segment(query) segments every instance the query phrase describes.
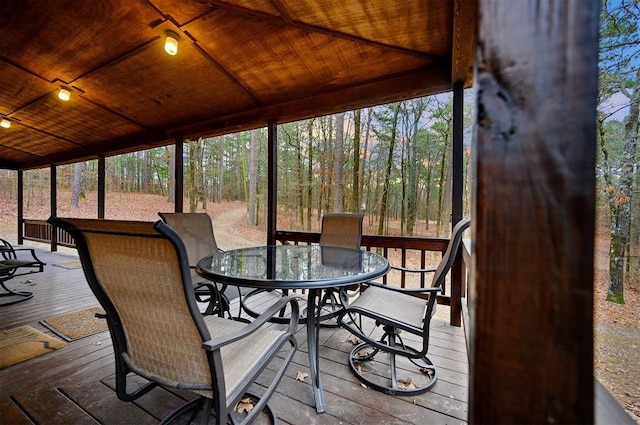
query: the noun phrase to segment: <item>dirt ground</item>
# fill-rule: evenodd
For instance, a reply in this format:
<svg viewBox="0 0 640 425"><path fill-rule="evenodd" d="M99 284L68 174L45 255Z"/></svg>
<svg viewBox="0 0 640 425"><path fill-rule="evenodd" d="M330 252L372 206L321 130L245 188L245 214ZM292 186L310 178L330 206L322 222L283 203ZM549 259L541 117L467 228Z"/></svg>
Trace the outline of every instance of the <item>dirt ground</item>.
<svg viewBox="0 0 640 425"><path fill-rule="evenodd" d="M599 232L596 242L594 296L594 370L596 378L607 388L640 425L640 281L627 282L624 293L625 305L620 305L606 301L608 277L608 262L609 240L605 232Z"/></svg>
<svg viewBox="0 0 640 425"><path fill-rule="evenodd" d="M640 425L640 281L628 283L625 288L625 305L618 305L606 301L608 262L608 241L606 227L598 235L596 243L594 295L594 371L596 376ZM224 249L258 245L265 242L265 232L245 224L245 204L237 202L210 203L206 211L214 220L214 228L218 244ZM119 218L145 220L158 220L157 211L173 211L173 205L160 196L135 194L110 194L107 199L106 218ZM13 243L16 239L16 212L15 201L10 202L0 196L0 237L7 239ZM95 217L97 203L92 194L88 194L86 200L81 201L79 209L71 209L64 200L69 198L67 194L61 193L59 203L58 216ZM46 200L40 208L32 206L24 213L27 218L47 219L49 204Z"/></svg>

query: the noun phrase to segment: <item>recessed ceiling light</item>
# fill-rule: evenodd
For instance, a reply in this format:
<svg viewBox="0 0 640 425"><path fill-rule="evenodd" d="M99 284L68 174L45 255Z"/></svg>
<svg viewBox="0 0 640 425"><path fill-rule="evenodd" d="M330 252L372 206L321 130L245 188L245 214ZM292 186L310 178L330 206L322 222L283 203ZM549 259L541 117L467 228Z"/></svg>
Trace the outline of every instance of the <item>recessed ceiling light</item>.
<svg viewBox="0 0 640 425"><path fill-rule="evenodd" d="M58 98L64 101L69 101L71 95L70 91L64 88L60 88L59 92L58 93Z"/></svg>
<svg viewBox="0 0 640 425"><path fill-rule="evenodd" d="M165 36L166 34L164 49L168 55L176 55L178 51L178 43L180 38L175 32L171 31L166 31Z"/></svg>
<svg viewBox="0 0 640 425"><path fill-rule="evenodd" d="M5 128L10 128L11 124L11 121L8 120L3 118L0 122L0 127Z"/></svg>

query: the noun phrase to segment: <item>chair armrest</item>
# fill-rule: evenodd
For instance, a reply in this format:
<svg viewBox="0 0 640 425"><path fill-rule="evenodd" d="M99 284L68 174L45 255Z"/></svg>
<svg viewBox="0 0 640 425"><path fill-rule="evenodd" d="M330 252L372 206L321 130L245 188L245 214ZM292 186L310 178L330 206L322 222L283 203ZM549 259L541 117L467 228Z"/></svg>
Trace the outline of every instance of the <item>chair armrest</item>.
<svg viewBox="0 0 640 425"><path fill-rule="evenodd" d="M33 248L14 248L13 251L17 253L18 252L30 252L31 256L32 256L33 260L43 266L47 265L37 257Z"/></svg>
<svg viewBox="0 0 640 425"><path fill-rule="evenodd" d="M249 324L240 330L227 335L204 342L202 346L205 350L212 351L218 350L222 347L241 339L249 335L257 330L285 307L287 303L291 303L291 316L288 329L289 334L293 334L298 326L299 316L299 306L297 300L291 297L282 297L282 298Z"/></svg>
<svg viewBox="0 0 640 425"><path fill-rule="evenodd" d="M423 269L414 269L397 266L390 265L390 268L396 270L413 273L424 273L435 272L436 270L435 268Z"/></svg>
<svg viewBox="0 0 640 425"><path fill-rule="evenodd" d="M441 291L441 288L437 287L415 288L402 288L390 285L380 283L371 281L362 284L368 286L374 286L383 289L403 293L407 294L422 293L436 293Z"/></svg>

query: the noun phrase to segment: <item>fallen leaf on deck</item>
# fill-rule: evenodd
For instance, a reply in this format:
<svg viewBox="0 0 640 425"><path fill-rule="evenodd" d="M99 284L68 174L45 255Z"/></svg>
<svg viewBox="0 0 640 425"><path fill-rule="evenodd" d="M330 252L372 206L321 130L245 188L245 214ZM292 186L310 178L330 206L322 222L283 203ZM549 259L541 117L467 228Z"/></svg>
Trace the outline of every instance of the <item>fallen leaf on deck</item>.
<svg viewBox="0 0 640 425"><path fill-rule="evenodd" d="M309 376L308 373L304 373L299 371L297 373L296 380L303 382L305 382L305 379Z"/></svg>
<svg viewBox="0 0 640 425"><path fill-rule="evenodd" d="M246 397L242 399L236 404L236 405L234 409L237 413L241 414L247 412L245 413L249 413L253 410L254 406L253 401L250 397Z"/></svg>
<svg viewBox="0 0 640 425"><path fill-rule="evenodd" d="M408 377L404 380L400 379L399 381L398 379L398 388L402 390L410 390L417 389L416 385L413 382L411 377Z"/></svg>
<svg viewBox="0 0 640 425"><path fill-rule="evenodd" d="M430 378L432 378L434 374L434 370L429 368L428 368L424 367L426 368L422 368L418 369L421 370L419 371L426 375Z"/></svg>
<svg viewBox="0 0 640 425"><path fill-rule="evenodd" d="M351 344L356 345L360 343L361 342L357 337L353 337L348 340Z"/></svg>

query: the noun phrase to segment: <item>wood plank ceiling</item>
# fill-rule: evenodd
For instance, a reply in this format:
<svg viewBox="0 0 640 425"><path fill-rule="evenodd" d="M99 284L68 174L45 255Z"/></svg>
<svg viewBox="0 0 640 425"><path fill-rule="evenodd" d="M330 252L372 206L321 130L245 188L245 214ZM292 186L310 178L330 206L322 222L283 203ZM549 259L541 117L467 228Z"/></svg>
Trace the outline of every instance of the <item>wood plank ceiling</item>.
<svg viewBox="0 0 640 425"><path fill-rule="evenodd" d="M329 0L91 0L8 0L0 2L0 116L11 123L10 128L0 128L0 168L25 169L136 150L207 135L215 135L264 126L267 120L285 122L450 90L454 81L471 85L477 1L473 0L361 0L357 1ZM174 31L180 38L178 55L170 57L163 49L166 30ZM63 103L56 96L60 88L70 89L71 100Z"/></svg>

